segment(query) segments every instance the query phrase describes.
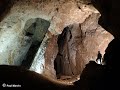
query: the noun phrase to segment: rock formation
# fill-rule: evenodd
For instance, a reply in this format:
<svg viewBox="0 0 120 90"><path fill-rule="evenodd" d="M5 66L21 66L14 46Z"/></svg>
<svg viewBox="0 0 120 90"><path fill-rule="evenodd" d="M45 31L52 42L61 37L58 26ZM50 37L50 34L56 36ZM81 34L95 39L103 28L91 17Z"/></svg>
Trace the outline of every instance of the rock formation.
<svg viewBox="0 0 120 90"><path fill-rule="evenodd" d="M26 55L34 55L31 61L27 60L30 64L29 69L41 74L48 76L52 78L56 78L56 74L58 69L59 69L63 70L59 72L60 74L69 76L74 75L80 75L85 66L90 60L94 60L95 61L97 55L97 51L100 50L103 56L106 48L108 44L113 38L113 36L102 28L102 27L98 25L98 18L100 17L100 13L94 8L89 0L34 0L10 0L9 2L6 0L6 6L10 7L11 8L7 8L1 9L0 35L0 64L15 65L21 65L25 61L30 58ZM30 47L36 43L37 40L39 42L38 46L34 47L38 47L34 53L28 54L28 51L31 50ZM62 68L58 68L56 67L60 67L60 66L55 67L54 62L54 61L59 65L59 60L61 60L61 67ZM3 7L4 2L1 2L0 6ZM26 64L23 65L28 68L28 66L25 66ZM53 68L56 68L56 70Z"/></svg>

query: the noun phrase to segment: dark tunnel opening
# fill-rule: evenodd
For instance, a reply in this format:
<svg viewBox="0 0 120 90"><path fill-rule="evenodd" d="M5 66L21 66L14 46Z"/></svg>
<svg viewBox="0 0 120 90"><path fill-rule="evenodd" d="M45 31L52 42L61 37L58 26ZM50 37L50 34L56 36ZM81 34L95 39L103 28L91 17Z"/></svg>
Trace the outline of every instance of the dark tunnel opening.
<svg viewBox="0 0 120 90"><path fill-rule="evenodd" d="M25 37L28 37L29 38L28 42L31 44L28 51L27 52L27 53L24 58L21 64L22 67L29 69L32 64L32 63L37 52L41 44L43 39L44 39L45 35L47 32L48 28L50 24L49 22L43 19L37 18L35 19L31 20L33 19L27 21L25 29ZM31 23L28 22L33 22L33 21L35 22L31 24ZM27 26L27 30L26 28Z"/></svg>

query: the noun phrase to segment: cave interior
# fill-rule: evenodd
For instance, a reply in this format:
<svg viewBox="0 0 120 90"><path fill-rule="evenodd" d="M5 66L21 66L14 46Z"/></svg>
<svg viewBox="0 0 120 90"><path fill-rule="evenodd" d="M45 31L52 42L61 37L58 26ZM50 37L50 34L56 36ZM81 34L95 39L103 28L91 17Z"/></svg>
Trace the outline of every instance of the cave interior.
<svg viewBox="0 0 120 90"><path fill-rule="evenodd" d="M120 54L119 56L120 46L120 27L119 23L120 19L119 14L120 14L119 10L120 8L119 4L119 0L75 0L77 3L77 10L73 2L74 11L79 12L85 12L84 10L82 11L82 5L87 4L86 8L90 13L85 13L85 18L82 22L82 20L84 18L78 16L83 16L83 14L77 15L78 17L78 21L81 20L81 22L77 22L75 17L72 19L70 18L75 16L69 12L70 16L64 18L64 14L66 14L67 10L63 11L64 8L60 6L57 9L54 5L55 10L53 12L55 16L50 16L52 11L53 7L48 14L46 14L49 9L46 4L49 0L34 0L33 1L25 0L28 4L25 8L21 9L17 5L25 4L24 0L1 0L0 3L0 47L0 74L1 72L0 79L0 87L15 87L15 85L25 88L30 88L34 87L34 88L58 90L98 90L119 90L119 67L120 59L119 61ZM58 6L59 5L72 5L71 2L64 0L57 0L59 1L52 0L50 4L52 8L52 4L59 2ZM99 11L96 13L90 11L90 5L92 5ZM97 62L98 50L102 54L101 62ZM34 8L35 13L29 13L30 11L28 8ZM32 6L37 3L39 5L37 7ZM20 12L20 17L15 14ZM24 10L28 14L23 14ZM37 10L39 6L42 8ZM18 11L14 10L18 7ZM31 6L28 5L32 2ZM38 14L39 10L42 11ZM45 16L41 16L44 14L45 12ZM36 11L37 12L38 16L36 15ZM63 12L63 14L59 14ZM67 20L67 19L71 19L71 20Z"/></svg>

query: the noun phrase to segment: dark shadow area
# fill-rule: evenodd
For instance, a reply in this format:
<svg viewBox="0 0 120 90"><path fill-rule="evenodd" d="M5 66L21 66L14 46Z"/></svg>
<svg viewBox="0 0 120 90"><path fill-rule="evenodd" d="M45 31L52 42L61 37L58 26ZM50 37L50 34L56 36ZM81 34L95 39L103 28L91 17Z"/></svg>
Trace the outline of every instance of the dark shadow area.
<svg viewBox="0 0 120 90"><path fill-rule="evenodd" d="M81 90L108 90L110 89L105 89L107 84L109 83L106 83L106 67L96 63L97 62L91 61L86 65L86 66L82 73L80 77L80 81L79 79L78 81L74 83L76 87L80 89Z"/></svg>
<svg viewBox="0 0 120 90"><path fill-rule="evenodd" d="M120 40L118 39L113 39L109 44L106 50L105 51L104 58L104 62L107 64L105 65L113 69L118 70L120 67Z"/></svg>
<svg viewBox="0 0 120 90"><path fill-rule="evenodd" d="M61 58L62 60L62 55L58 53L56 59L54 61L54 68L56 72L56 75L57 79L60 79L60 75L62 74L62 63Z"/></svg>
<svg viewBox="0 0 120 90"><path fill-rule="evenodd" d="M120 10L119 12L120 8L120 0L91 0L92 2L92 3L97 10L101 13L101 17L99 18L99 22L98 22L103 28L109 32L116 38L120 38Z"/></svg>
<svg viewBox="0 0 120 90"><path fill-rule="evenodd" d="M26 57L22 62L21 66L27 69L29 69L32 64L32 63L37 52L40 46L41 42L37 41L33 43L32 43L27 53Z"/></svg>
<svg viewBox="0 0 120 90"><path fill-rule="evenodd" d="M12 6L13 6L14 0L0 0L0 21L4 20L3 19L4 17L5 19L5 17L9 12Z"/></svg>
<svg viewBox="0 0 120 90"><path fill-rule="evenodd" d="M51 81L47 78L39 74L32 71L30 71L22 67L16 66L0 65L0 88L5 88L9 87L9 86L14 84L15 85L22 85L19 87L14 87L12 88L28 89L26 88L31 89L38 89L43 90L43 89L47 90L45 89L50 90L69 90L73 87L71 86L68 87L67 85L58 84L52 81ZM2 86L3 85L5 86Z"/></svg>

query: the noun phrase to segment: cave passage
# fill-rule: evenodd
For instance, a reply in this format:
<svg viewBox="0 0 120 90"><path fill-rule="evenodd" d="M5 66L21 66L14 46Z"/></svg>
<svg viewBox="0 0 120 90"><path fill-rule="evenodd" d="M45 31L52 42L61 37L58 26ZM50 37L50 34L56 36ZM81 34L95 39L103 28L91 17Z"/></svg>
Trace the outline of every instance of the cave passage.
<svg viewBox="0 0 120 90"><path fill-rule="evenodd" d="M75 75L74 74L72 70L72 67L71 62L69 58L68 45L67 46L68 41L72 38L71 32L69 28L70 27L65 27L62 33L62 35L61 33L58 37L58 42L57 40L58 46L58 53L55 60L54 61L54 70L55 68L57 78L60 79L61 76L68 76L68 78L71 78L69 76Z"/></svg>
<svg viewBox="0 0 120 90"><path fill-rule="evenodd" d="M30 20L26 21L29 23L26 23L25 32L25 36L30 38L29 42L32 42L29 44L31 44L28 51L27 52L26 56L25 57L22 62L21 66L25 67L25 68L29 69L31 65L38 50L41 44L43 39L44 39L45 35L47 32L48 28L50 24L49 22L43 19L37 18L38 19ZM34 22L32 24L30 22ZM30 26L29 27L30 24L32 25ZM26 29L27 26L28 29Z"/></svg>

